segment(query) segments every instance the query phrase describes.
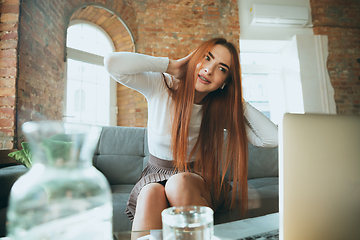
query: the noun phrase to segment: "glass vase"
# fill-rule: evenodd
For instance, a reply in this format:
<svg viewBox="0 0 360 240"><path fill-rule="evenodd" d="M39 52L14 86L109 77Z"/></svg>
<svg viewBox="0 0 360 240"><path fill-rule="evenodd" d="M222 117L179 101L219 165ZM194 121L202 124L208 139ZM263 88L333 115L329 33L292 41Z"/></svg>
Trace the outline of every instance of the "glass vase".
<svg viewBox="0 0 360 240"><path fill-rule="evenodd" d="M94 239L108 240L112 239L112 200L110 188L107 179L92 164L93 155L100 135L101 127L61 122L47 121L45 122L26 122L22 128L25 136L30 143L33 166L27 173L17 180L11 191L7 216L7 233L10 238L15 240L67 240Z"/></svg>

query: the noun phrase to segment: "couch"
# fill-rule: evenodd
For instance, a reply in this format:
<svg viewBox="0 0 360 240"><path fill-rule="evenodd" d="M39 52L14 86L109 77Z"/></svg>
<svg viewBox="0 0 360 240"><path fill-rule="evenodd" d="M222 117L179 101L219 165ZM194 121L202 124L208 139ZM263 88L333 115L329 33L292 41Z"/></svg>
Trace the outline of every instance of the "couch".
<svg viewBox="0 0 360 240"><path fill-rule="evenodd" d="M93 161L94 166L102 172L106 177L111 187L113 199L113 231L117 232L131 229L131 222L124 213L126 207L126 203L130 192L140 175L147 162L149 154L147 144L147 133L146 128L126 127L117 126L115 127L103 127L97 147L94 154ZM249 206L248 217L254 217L272 213L278 212L278 152L277 148L259 148L249 144L248 190ZM0 168L0 237L5 235L6 212L8 203L8 199L11 187L16 180L23 174L27 172L27 169L21 165ZM235 209L227 212L215 212L214 219L215 224L238 220L242 218L239 209Z"/></svg>

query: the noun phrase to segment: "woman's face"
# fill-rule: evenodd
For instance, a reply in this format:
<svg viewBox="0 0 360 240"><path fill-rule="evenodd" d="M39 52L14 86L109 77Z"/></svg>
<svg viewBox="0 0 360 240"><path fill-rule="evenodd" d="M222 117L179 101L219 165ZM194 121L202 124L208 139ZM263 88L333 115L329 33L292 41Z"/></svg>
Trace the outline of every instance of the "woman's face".
<svg viewBox="0 0 360 240"><path fill-rule="evenodd" d="M228 77L231 63L231 55L228 49L221 45L215 45L204 57L204 61L200 61L196 66L195 73L195 82L196 80L195 89L195 103L199 103L207 94L216 90L221 87L227 78Z"/></svg>

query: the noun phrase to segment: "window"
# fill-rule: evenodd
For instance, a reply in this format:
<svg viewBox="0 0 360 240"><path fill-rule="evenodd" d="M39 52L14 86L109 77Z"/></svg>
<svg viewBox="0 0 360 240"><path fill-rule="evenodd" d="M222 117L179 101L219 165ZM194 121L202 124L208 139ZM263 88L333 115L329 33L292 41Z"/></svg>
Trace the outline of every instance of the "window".
<svg viewBox="0 0 360 240"><path fill-rule="evenodd" d="M278 123L276 108L276 99L279 93L278 85L282 63L281 62L281 57L279 53L257 52L241 52L240 55L242 71L242 82L244 97L244 99L260 111L275 123Z"/></svg>
<svg viewBox="0 0 360 240"><path fill-rule="evenodd" d="M105 126L110 125L116 125L116 83L110 79L110 77L103 65L103 57L114 51L113 43L107 34L99 27L90 22L78 21L72 21L68 29L67 40L67 51L68 55L67 62L67 84L65 98L66 99L64 120L67 122L101 125Z"/></svg>
<svg viewBox="0 0 360 240"><path fill-rule="evenodd" d="M246 73L242 75L243 83L242 81L243 85L244 99L250 103L270 119L271 119L271 115L270 110L268 92L268 80L269 74L260 74Z"/></svg>
<svg viewBox="0 0 360 240"><path fill-rule="evenodd" d="M74 103L74 111L77 112L85 111L85 92L81 89L79 89L75 91L74 98L75 96Z"/></svg>

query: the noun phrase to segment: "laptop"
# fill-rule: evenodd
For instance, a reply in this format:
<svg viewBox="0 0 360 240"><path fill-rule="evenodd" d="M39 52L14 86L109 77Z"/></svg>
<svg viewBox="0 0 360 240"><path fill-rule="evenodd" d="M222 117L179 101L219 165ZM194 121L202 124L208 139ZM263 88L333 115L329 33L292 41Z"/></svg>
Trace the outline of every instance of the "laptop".
<svg viewBox="0 0 360 240"><path fill-rule="evenodd" d="M259 228L259 234L237 238L238 240L259 239L305 240L329 240L360 239L360 116L313 114L285 114L279 134L279 180L279 230L264 232ZM275 222L277 216L271 216Z"/></svg>
<svg viewBox="0 0 360 240"><path fill-rule="evenodd" d="M279 129L279 214L271 214L257 218L231 223L226 223L228 231L234 232L233 237L220 239L233 240L270 239L293 240L329 240L360 239L360 116L313 114L285 114L282 124ZM214 226L219 229L219 224ZM236 236L240 229L240 235Z"/></svg>
<svg viewBox="0 0 360 240"><path fill-rule="evenodd" d="M280 220L279 231L280 239L289 240L317 240L324 239L328 240L353 239L360 239L360 116L305 114L285 114L280 132L279 154L280 160L279 176L280 180L279 186L280 202Z"/></svg>

